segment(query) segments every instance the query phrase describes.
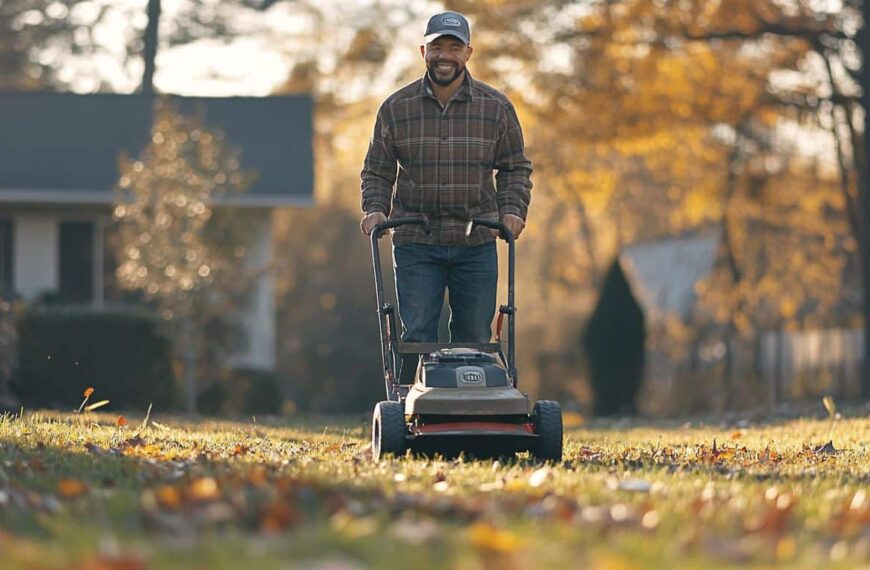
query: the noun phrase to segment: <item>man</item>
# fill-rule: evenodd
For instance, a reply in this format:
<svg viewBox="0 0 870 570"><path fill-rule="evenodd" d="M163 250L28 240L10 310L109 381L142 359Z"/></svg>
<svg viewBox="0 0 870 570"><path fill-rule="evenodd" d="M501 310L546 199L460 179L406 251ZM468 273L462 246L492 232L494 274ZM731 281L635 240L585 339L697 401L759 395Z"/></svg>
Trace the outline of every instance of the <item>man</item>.
<svg viewBox="0 0 870 570"><path fill-rule="evenodd" d="M500 219L517 238L523 231L530 198L532 165L525 155L521 129L513 106L505 95L470 76L466 65L472 54L469 25L464 16L455 12L444 12L429 19L421 52L427 69L424 76L391 95L380 107L361 177L363 217L360 226L365 235L389 217L427 217L430 233L417 225L398 227L393 235L393 254L399 309L405 342L436 342L445 289L449 290L450 326L451 342L489 342L495 309L498 272L494 231L479 226L468 238L464 229L471 218Z"/></svg>

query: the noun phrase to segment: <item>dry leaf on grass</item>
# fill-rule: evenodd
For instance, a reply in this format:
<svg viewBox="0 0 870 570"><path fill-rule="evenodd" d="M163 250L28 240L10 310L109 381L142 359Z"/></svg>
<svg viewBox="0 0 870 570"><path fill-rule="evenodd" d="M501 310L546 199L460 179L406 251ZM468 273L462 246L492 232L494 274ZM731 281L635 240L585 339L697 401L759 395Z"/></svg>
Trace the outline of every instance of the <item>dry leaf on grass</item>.
<svg viewBox="0 0 870 570"><path fill-rule="evenodd" d="M88 485L79 479L68 478L64 478L59 480L56 486L56 493L59 497L69 499L84 496L88 491Z"/></svg>
<svg viewBox="0 0 870 570"><path fill-rule="evenodd" d="M832 440L822 445L813 448L813 452L817 455L834 455L840 452L840 450L837 450L833 445Z"/></svg>
<svg viewBox="0 0 870 570"><path fill-rule="evenodd" d="M219 487L215 479L211 477L203 477L193 480L187 490L187 496L190 500L203 502L218 499L221 495Z"/></svg>
<svg viewBox="0 0 870 570"><path fill-rule="evenodd" d="M470 543L476 547L483 550L507 554L516 551L520 546L520 540L515 534L509 531L496 528L489 524L485 523L476 523L469 528L468 535Z"/></svg>
<svg viewBox="0 0 870 570"><path fill-rule="evenodd" d="M89 412L104 406L110 403L110 400L102 400L89 405L83 408L85 409L84 410Z"/></svg>

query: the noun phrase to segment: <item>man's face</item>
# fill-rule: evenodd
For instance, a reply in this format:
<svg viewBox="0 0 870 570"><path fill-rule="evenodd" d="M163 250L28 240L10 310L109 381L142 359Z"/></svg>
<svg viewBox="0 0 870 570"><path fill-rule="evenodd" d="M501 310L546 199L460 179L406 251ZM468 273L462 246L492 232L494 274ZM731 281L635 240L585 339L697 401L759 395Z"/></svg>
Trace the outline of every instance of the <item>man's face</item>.
<svg viewBox="0 0 870 570"><path fill-rule="evenodd" d="M420 48L425 62L429 78L438 85L447 86L461 76L472 53L472 46L467 46L457 38L450 36L442 36Z"/></svg>

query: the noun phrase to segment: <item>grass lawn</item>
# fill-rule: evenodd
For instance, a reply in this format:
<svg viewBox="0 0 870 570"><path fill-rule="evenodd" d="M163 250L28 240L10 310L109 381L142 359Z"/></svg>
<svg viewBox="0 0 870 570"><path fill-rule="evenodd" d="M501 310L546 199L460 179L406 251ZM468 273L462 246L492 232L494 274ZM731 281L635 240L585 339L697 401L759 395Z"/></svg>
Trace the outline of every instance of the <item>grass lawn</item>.
<svg viewBox="0 0 870 570"><path fill-rule="evenodd" d="M404 458L374 465L368 451L368 426L360 418L231 422L192 421L155 414L143 428L143 415L89 414L28 413L0 418L0 565L4 568L226 568L265 567L345 570L367 568L445 569L456 568L700 568L740 566L810 568L870 567L870 425L867 409L846 410L841 419L829 419L820 403L812 418L774 421L769 418L681 423L583 422L569 415L564 463L540 466L522 458L508 463Z"/></svg>

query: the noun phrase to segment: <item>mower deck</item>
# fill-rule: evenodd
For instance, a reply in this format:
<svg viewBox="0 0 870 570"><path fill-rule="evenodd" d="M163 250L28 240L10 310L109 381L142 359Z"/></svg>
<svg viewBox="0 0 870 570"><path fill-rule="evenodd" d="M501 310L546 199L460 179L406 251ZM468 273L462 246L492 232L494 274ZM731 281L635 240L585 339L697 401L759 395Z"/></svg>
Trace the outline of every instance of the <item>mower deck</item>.
<svg viewBox="0 0 870 570"><path fill-rule="evenodd" d="M454 416L509 415L527 415L529 411L529 403L527 395L512 387L448 388L428 387L419 382L411 387L405 400L405 412L407 416L442 414Z"/></svg>

